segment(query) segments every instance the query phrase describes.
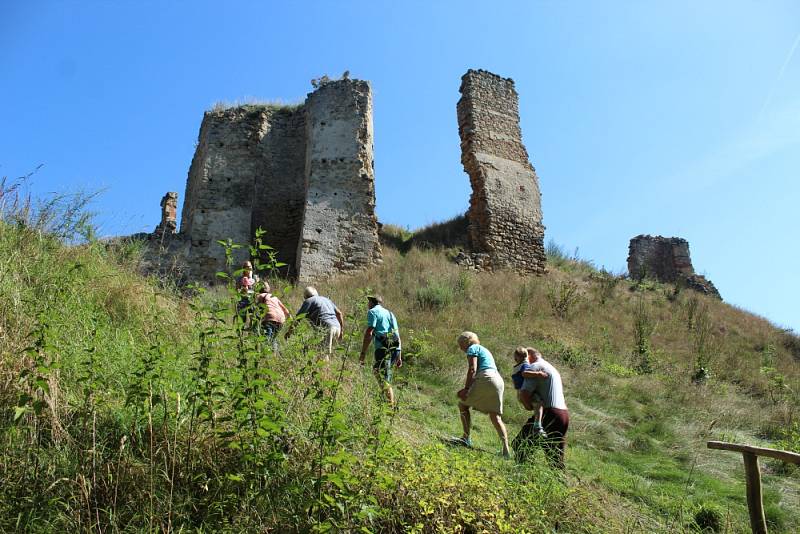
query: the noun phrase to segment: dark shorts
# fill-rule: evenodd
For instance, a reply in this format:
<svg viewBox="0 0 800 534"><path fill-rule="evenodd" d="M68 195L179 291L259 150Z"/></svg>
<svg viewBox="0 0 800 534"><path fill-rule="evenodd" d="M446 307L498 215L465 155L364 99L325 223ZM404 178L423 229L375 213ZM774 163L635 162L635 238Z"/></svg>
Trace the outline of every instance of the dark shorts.
<svg viewBox="0 0 800 534"><path fill-rule="evenodd" d="M548 436L540 443L536 438L534 423L535 417L530 417L512 443L517 461L524 462L531 448L537 446L542 446L550 462L556 467L564 469L564 457L566 446L566 436L569 426L569 414L568 410L552 408L543 408L542 426Z"/></svg>
<svg viewBox="0 0 800 534"><path fill-rule="evenodd" d="M397 360L400 352L396 349L376 348L375 351L375 358L373 366L373 370L389 384L392 382L393 374L393 369Z"/></svg>

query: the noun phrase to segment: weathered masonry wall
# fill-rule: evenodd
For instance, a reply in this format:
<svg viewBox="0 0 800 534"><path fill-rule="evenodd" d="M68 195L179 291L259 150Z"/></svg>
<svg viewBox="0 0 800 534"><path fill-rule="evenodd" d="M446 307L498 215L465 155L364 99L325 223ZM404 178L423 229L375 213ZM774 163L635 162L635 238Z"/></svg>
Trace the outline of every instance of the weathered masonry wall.
<svg viewBox="0 0 800 534"><path fill-rule="evenodd" d="M518 99L513 80L481 70L470 70L462 77L461 96L457 106L458 121L462 152L462 163L469 176L473 190L468 211L470 248L479 255L488 255L488 261L481 260L486 268L506 267L526 272L540 273L545 271L544 228L542 223L541 198L537 176L522 142L519 120Z"/></svg>
<svg viewBox="0 0 800 534"><path fill-rule="evenodd" d="M182 216L181 233L189 235L191 243L188 260L191 274L205 281L213 281L215 272L226 270L224 249L218 244L218 240L232 239L235 243L250 243L251 219L256 177L261 176L263 164L259 154L259 144L264 132L265 121L264 110L253 107L245 106L226 110L205 112L201 127L196 151L190 168ZM238 249L234 256L236 263L241 262L247 255L246 249Z"/></svg>
<svg viewBox="0 0 800 534"><path fill-rule="evenodd" d="M379 261L381 257L375 212L372 106L371 88L368 82L356 80L343 80L325 85L309 95L306 104L307 149L306 154L306 194L303 227L298 250L299 280L312 280L328 273L357 270Z"/></svg>
<svg viewBox="0 0 800 534"><path fill-rule="evenodd" d="M714 284L701 275L695 273L690 256L689 243L685 239L674 237L668 238L660 236L640 235L631 239L629 244L628 269L630 278L640 280L646 278L650 278L667 283L682 283L692 289L722 299Z"/></svg>
<svg viewBox="0 0 800 534"><path fill-rule="evenodd" d="M305 114L303 107L298 108L273 110L268 116L259 148L263 165L261 174L256 178L250 232L250 239L254 236L257 228L262 228L267 231L263 239L276 250L278 260L287 264L288 275L295 276L297 272L297 245L302 225L303 212L305 201L305 147L306 143Z"/></svg>
<svg viewBox="0 0 800 534"><path fill-rule="evenodd" d="M370 86L364 81L345 79L325 82L309 95L305 104L291 107L248 105L206 112L201 127L197 147L188 176L180 233L191 242L187 259L190 277L207 282L214 282L216 272L226 270L224 249L216 241L230 239L239 244L250 244L257 227L266 230L264 241L276 249L278 260L288 264L284 271L288 276L312 279L361 268L380 260L375 211L372 141L372 104ZM247 247L235 250L234 261L238 264L248 256Z"/></svg>

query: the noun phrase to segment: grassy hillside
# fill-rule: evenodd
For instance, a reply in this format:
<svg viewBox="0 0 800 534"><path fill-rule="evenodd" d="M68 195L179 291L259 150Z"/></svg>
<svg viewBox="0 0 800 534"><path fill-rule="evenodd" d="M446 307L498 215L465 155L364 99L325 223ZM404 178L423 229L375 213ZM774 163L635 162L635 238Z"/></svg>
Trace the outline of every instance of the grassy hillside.
<svg viewBox="0 0 800 534"><path fill-rule="evenodd" d="M234 297L222 290L183 297L173 289L136 275L137 244L110 248L97 243L70 248L24 224L0 223L0 480L0 530L207 531L293 531L532 532L555 529L566 532L654 532L697 531L698 523L726 532L749 531L740 455L705 449L708 438L798 448L799 341L756 316L695 294L652 283L630 284L550 248L550 273L541 277L464 272L448 260L448 250L402 246L408 235L392 234L397 247L385 246L383 265L371 271L318 284L347 314L346 336L330 365L318 363L315 333L300 323L274 354L271 345L231 320ZM504 377L511 371L510 351L519 344L537 346L562 372L572 418L566 473L553 472L540 457L522 467L501 458L496 436L486 416L474 417L477 451L445 448L437 438L460 432L455 396L463 381L464 361L454 339L464 329L474 330L494 354ZM403 328L406 364L397 374L398 411L387 410L369 371L357 364L368 290L380 291ZM767 461L764 480L767 517L774 532L795 532L800 521L799 473ZM507 387L505 418L512 436L526 418ZM291 309L299 308L301 290L275 279L278 293Z"/></svg>

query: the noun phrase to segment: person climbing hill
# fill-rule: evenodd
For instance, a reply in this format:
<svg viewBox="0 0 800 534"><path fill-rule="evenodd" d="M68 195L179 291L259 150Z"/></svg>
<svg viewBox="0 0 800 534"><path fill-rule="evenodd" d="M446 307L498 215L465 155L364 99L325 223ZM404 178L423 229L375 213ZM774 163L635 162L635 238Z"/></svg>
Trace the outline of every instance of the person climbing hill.
<svg viewBox="0 0 800 534"><path fill-rule="evenodd" d="M502 443L502 456L509 458L509 448L506 428L502 420L504 384L503 380L498 371L493 357L490 351L481 345L478 336L472 332L466 331L457 337L458 346L467 355L467 369L464 387L457 392L459 410L463 433L461 440L463 445L471 447L472 443L470 438L471 426L471 420L470 407L488 415Z"/></svg>
<svg viewBox="0 0 800 534"><path fill-rule="evenodd" d="M325 337L324 345L325 353L325 359L328 360L333 350L333 344L335 340L341 339L344 328L344 321L342 312L336 306L331 299L319 295L316 289L311 286L304 288L304 297L305 299L297 313L297 315L305 314L306 318L316 327L325 331Z"/></svg>
<svg viewBox="0 0 800 534"><path fill-rule="evenodd" d="M383 306L383 298L378 295L367 296L369 309L367 316L367 325L364 335L359 361L363 366L370 341L374 346L374 355L373 372L383 388L388 401L393 408L396 406L392 382L394 366L402 367L401 342L398 324L395 315Z"/></svg>

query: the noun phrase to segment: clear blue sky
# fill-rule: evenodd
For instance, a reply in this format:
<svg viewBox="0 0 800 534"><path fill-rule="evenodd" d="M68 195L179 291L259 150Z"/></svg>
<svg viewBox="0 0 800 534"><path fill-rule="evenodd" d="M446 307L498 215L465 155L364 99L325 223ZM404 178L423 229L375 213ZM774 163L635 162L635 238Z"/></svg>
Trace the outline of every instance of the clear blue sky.
<svg viewBox="0 0 800 534"><path fill-rule="evenodd" d="M547 237L609 269L624 270L629 239L640 232L688 238L696 271L709 275L727 301L800 331L799 243L800 151L800 2L644 1L395 2L374 0L354 2L46 2L1 0L0 5L0 93L4 109L0 123L0 176L17 177L44 163L34 182L35 192L106 188L96 207L101 234L113 235L153 229L159 218L158 202L167 189L182 193L203 112L215 102L252 98L300 101L311 89L310 80L326 73L334 78L346 70L373 83L378 216L381 221L414 228L461 213L467 208L470 187L461 166L455 107L461 75L469 68L483 68L516 80L524 140L541 180Z"/></svg>

